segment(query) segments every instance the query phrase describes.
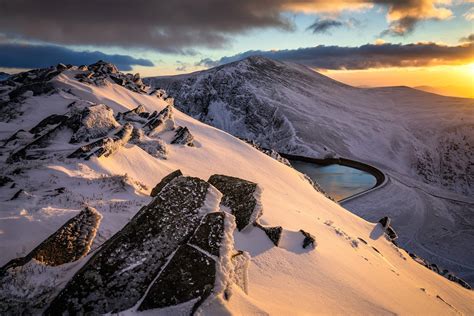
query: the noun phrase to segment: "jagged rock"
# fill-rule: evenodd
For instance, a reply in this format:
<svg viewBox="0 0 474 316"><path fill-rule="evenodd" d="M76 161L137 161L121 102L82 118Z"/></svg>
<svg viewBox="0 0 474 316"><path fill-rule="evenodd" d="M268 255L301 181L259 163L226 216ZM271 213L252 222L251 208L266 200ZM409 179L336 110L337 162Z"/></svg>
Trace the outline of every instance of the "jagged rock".
<svg viewBox="0 0 474 316"><path fill-rule="evenodd" d="M302 247L306 249L306 248L310 246L313 248L315 248L316 244L315 243L315 236L303 230L300 230L300 231L303 235L305 237L303 241Z"/></svg>
<svg viewBox="0 0 474 316"><path fill-rule="evenodd" d="M185 244L197 229L206 213L217 210L220 194L206 182L197 178L180 176L169 183L150 204L142 208L126 226L102 246L73 278L47 308L45 315L74 314L95 314L116 313L130 308L135 305L168 260L168 256ZM213 265L199 266L200 275L209 275L205 269ZM187 269L193 269L192 261L187 260ZM173 285L169 284L167 288L177 288ZM170 265L168 270L176 265ZM186 250L190 247L182 247ZM163 275L171 276L167 273ZM199 256L194 258L203 258Z"/></svg>
<svg viewBox="0 0 474 316"><path fill-rule="evenodd" d="M384 227L382 228L386 228L390 226L391 220L389 217L386 216L382 218L379 221L379 223Z"/></svg>
<svg viewBox="0 0 474 316"><path fill-rule="evenodd" d="M117 132L114 136L110 137L106 137L98 140L94 142L83 146L78 149L74 152L67 157L69 158L83 158L87 160L92 156L95 155L99 157L103 156L108 157L129 141L131 138L133 127L130 123L126 123L121 130Z"/></svg>
<svg viewBox="0 0 474 316"><path fill-rule="evenodd" d="M113 110L109 107L102 104L90 106L82 110L80 114L80 122L78 122L79 126L70 139L70 143L77 143L106 136L111 130L119 126L118 122L114 119Z"/></svg>
<svg viewBox="0 0 474 316"><path fill-rule="evenodd" d="M83 211L68 221L54 233L24 257L13 259L0 269L0 276L5 274L8 269L24 265L31 260L34 259L48 266L55 266L75 261L86 255L89 251L102 217L94 208L86 207Z"/></svg>
<svg viewBox="0 0 474 316"><path fill-rule="evenodd" d="M259 202L261 190L256 183L245 180L239 178L222 175L213 175L209 178L208 182L217 188L223 195L221 205L228 207L236 218L237 227L239 231L254 223L261 216L262 210L260 200Z"/></svg>
<svg viewBox="0 0 474 316"><path fill-rule="evenodd" d="M152 113L148 118L148 121L143 127L148 133L161 131L166 130L173 130L175 126L173 115L173 106L167 106L157 114L156 112Z"/></svg>
<svg viewBox="0 0 474 316"><path fill-rule="evenodd" d="M231 260L234 268L233 271L234 271L233 278L233 282L237 285L248 295L248 268L250 260L250 255L246 252L240 250L232 256Z"/></svg>
<svg viewBox="0 0 474 316"><path fill-rule="evenodd" d="M180 169L178 169L164 177L152 190L150 196L153 197L157 196L162 191L164 187L177 177L182 176L182 173Z"/></svg>
<svg viewBox="0 0 474 316"><path fill-rule="evenodd" d="M281 236L283 230L281 226L271 227L265 227L258 223L255 223L255 226L259 228L265 232L265 233L275 246L278 246Z"/></svg>
<svg viewBox="0 0 474 316"><path fill-rule="evenodd" d="M225 214L222 212L214 212L206 215L202 222L189 242L189 244L196 246L201 249L210 254L218 257L221 246L222 238L223 240Z"/></svg>
<svg viewBox="0 0 474 316"><path fill-rule="evenodd" d="M282 157L278 152L273 149L268 149L264 148L257 143L253 140L251 140L244 138L239 138L244 141L256 149L285 165L290 166L292 166L291 165L288 159Z"/></svg>
<svg viewBox="0 0 474 316"><path fill-rule="evenodd" d="M195 146L193 142L194 138L193 136L187 127L181 127L181 126L177 128L177 130L175 136L171 142L171 144L179 144L186 145L191 147Z"/></svg>
<svg viewBox="0 0 474 316"><path fill-rule="evenodd" d="M117 120L122 120L135 122L140 123L146 123L147 119L150 115L150 113L146 112L144 105L140 105L135 108L131 110L122 113L118 113L117 118Z"/></svg>
<svg viewBox="0 0 474 316"><path fill-rule="evenodd" d="M50 125L55 125L59 124L67 119L68 117L64 115L60 115L54 114L47 117L41 121L34 127L28 131L32 134L39 134L44 130Z"/></svg>

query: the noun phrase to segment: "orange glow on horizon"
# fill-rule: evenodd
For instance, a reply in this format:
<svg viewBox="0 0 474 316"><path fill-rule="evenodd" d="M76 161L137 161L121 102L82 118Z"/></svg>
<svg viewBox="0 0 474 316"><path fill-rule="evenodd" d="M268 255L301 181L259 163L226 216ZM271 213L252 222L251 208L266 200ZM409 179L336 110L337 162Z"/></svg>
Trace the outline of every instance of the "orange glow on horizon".
<svg viewBox="0 0 474 316"><path fill-rule="evenodd" d="M449 96L465 97L474 98L474 62L464 65L442 66L416 67L390 68L359 70L338 70L318 71L323 74L334 79L353 86L364 87L403 86L408 86L431 92Z"/></svg>

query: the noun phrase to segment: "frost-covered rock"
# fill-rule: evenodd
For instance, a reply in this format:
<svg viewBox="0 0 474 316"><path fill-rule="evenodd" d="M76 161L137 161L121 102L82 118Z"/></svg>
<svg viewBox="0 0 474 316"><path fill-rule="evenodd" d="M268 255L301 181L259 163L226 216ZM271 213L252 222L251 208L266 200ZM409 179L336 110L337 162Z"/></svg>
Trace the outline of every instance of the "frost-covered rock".
<svg viewBox="0 0 474 316"><path fill-rule="evenodd" d="M133 125L128 123L123 126L121 130L117 132L114 136L110 137L106 137L98 140L89 144L82 146L78 149L68 156L68 158L82 158L88 160L94 155L98 157L102 156L107 157L114 153L121 147L127 143L131 138L133 129Z"/></svg>
<svg viewBox="0 0 474 316"><path fill-rule="evenodd" d="M109 81L118 84L132 91L140 93L146 93L146 85L142 81L138 73L134 75L130 74L124 74L119 71L116 66L110 63L101 60L97 62L86 67L82 67L83 72L76 75L75 78L81 82L92 84L99 86L104 86L108 80Z"/></svg>
<svg viewBox="0 0 474 316"><path fill-rule="evenodd" d="M80 118L79 127L72 136L70 142L73 143L78 143L106 136L111 130L120 126L114 117L113 110L109 107L102 104L90 106L81 111Z"/></svg>
<svg viewBox="0 0 474 316"><path fill-rule="evenodd" d="M64 225L24 257L14 259L0 269L0 275L4 274L8 269L23 265L33 259L45 265L52 266L56 266L75 261L86 255L89 251L102 217L94 208L86 207L84 210L64 224Z"/></svg>
<svg viewBox="0 0 474 316"><path fill-rule="evenodd" d="M217 188L223 195L221 203L223 206L228 207L236 218L237 228L240 231L252 224L262 215L262 209L260 199L261 189L257 184L249 181L234 177L223 175L213 175L209 178L208 182Z"/></svg>
<svg viewBox="0 0 474 316"><path fill-rule="evenodd" d="M169 105L162 110L158 113L154 112L148 117L148 121L143 126L144 130L149 134L152 133L157 133L163 131L167 131L175 129L175 124L173 116L173 107Z"/></svg>
<svg viewBox="0 0 474 316"><path fill-rule="evenodd" d="M141 209L125 227L105 243L73 278L54 300L46 311L47 315L87 313L100 314L111 312L117 312L133 307L143 295L157 274L168 261L170 255L187 242L201 223L202 219L207 213L217 211L220 198L220 194L206 182L197 178L185 177L179 177L170 182L151 203Z"/></svg>

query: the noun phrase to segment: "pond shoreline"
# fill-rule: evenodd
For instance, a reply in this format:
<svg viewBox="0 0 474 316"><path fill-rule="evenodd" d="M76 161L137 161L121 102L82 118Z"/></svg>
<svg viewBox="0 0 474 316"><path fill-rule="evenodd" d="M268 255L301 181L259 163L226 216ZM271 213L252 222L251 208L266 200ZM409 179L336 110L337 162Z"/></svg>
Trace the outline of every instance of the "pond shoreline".
<svg viewBox="0 0 474 316"><path fill-rule="evenodd" d="M336 164L349 167L363 171L368 173L372 175L377 180L374 186L368 189L350 196L338 201L338 203L343 203L370 192L373 190L382 186L387 182L387 177L383 172L376 168L370 165L357 161L345 158L326 158L322 159L295 155L283 153L279 153L281 157L291 160L312 163L319 165L326 166Z"/></svg>

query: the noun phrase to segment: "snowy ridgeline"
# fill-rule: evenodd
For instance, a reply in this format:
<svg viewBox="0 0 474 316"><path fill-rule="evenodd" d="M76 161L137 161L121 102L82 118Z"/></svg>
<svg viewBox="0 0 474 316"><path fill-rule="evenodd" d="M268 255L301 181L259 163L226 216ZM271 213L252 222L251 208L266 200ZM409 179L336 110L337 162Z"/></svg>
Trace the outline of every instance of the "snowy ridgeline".
<svg viewBox="0 0 474 316"><path fill-rule="evenodd" d="M174 108L173 101L165 92L145 86L138 75L121 74L111 63L100 62L87 66L61 65L14 75L0 84L1 127L0 222L0 314L51 314L112 313L217 314L275 314L353 311L357 313L397 312L472 313L471 292L461 287L461 281L448 272L443 279L428 269L435 270L432 264L397 247L394 241L397 237L388 220L379 224L370 224L354 216L326 197L306 177L290 167L276 152L263 150L256 144L249 145L221 131L200 123Z"/></svg>
<svg viewBox="0 0 474 316"><path fill-rule="evenodd" d="M400 245L454 271L474 283L474 248L470 247L474 223L474 100L444 97L404 87L396 87L369 89L356 88L342 84L300 65L254 56L246 59L188 75L148 78L143 80L156 88L163 88L174 98L176 108L203 122L224 130L235 136L253 141L267 148L273 148L280 152L319 158L342 157L364 162L375 166L388 176L389 181L382 189L344 204L351 211L369 221L375 221L387 215L393 218L394 226L400 234Z"/></svg>

